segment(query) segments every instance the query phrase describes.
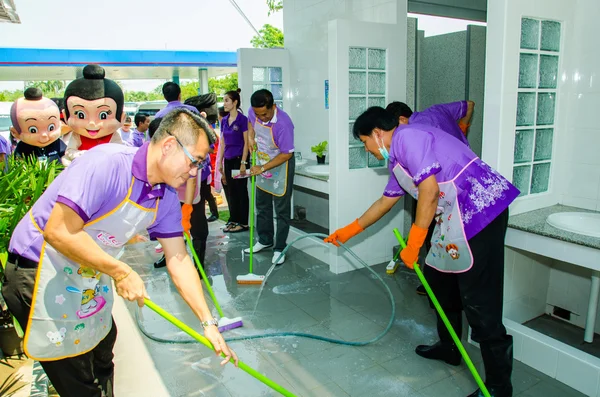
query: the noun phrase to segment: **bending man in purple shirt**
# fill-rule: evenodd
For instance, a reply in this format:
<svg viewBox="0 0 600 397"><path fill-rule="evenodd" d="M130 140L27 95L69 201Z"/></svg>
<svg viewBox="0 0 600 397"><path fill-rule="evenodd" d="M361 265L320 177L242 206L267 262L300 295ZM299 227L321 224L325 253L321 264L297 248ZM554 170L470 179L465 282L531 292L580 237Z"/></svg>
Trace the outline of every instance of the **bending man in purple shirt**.
<svg viewBox="0 0 600 397"><path fill-rule="evenodd" d="M164 98L168 103L166 107L157 112L155 116L157 118L161 118L167 115L168 113L176 108L184 108L192 112L192 113L199 114L198 110L194 106L187 105L181 102L181 90L179 85L173 82L167 82L163 85L162 90Z"/></svg>
<svg viewBox="0 0 600 397"><path fill-rule="evenodd" d="M175 189L196 175L215 137L210 125L183 108L166 115L152 141L138 149L114 144L98 145L73 161L69 168L60 174L19 223L11 238L2 294L10 310L25 329L24 349L28 356L39 361L60 395L65 396L91 396L112 395L114 367L112 351L117 332L112 316L113 280L117 294L142 306L147 295L143 280L129 265L117 259L126 242L144 228L163 245L170 275L179 292L201 322L206 336L216 348L237 361L235 354L226 345L205 301L197 272L187 253L182 235L181 210Z"/></svg>
<svg viewBox="0 0 600 397"><path fill-rule="evenodd" d="M435 128L417 124L397 126L397 120L383 108L373 107L358 117L354 124L353 135L364 143L365 149L379 159L389 160L390 179L381 197L359 218L351 224L332 233L325 241L338 245L338 241L344 243L380 219L407 193L417 199L417 215L409 234L407 245L400 255L406 266L412 269L418 258L418 253L426 238L428 225L435 219L436 225L431 241L432 245L425 262L428 267L428 280L457 335L461 335L463 309L473 331L472 338L480 344L485 370L487 387L493 397L512 397L512 337L508 335L502 322L504 263L504 242L508 219L508 207L520 193L512 184L481 160L464 144ZM460 365L461 355L438 314L438 333L441 340L432 346L421 345L416 348L416 353L424 358L441 360L455 366ZM468 397L483 397L482 392L478 389Z"/></svg>
<svg viewBox="0 0 600 397"><path fill-rule="evenodd" d="M274 245L274 252L272 263L282 264L286 257L280 255L286 245L290 224L291 201L295 166L294 149L294 126L289 116L275 105L272 93L262 88L251 95L251 107L248 112L248 144L251 151L256 151L257 165L250 168L250 174L256 176L256 186L257 230L258 240L253 247L253 252L259 252ZM277 229L274 242L273 208L274 204L277 218ZM262 175L268 170L271 174L270 179ZM248 247L245 252L250 252Z"/></svg>
<svg viewBox="0 0 600 397"><path fill-rule="evenodd" d="M402 102L392 102L386 108L398 121L399 124L422 124L435 127L442 130L458 139L466 145L470 146L466 136L475 105L473 101L459 101L450 103L434 105L420 112L413 112L408 105Z"/></svg>

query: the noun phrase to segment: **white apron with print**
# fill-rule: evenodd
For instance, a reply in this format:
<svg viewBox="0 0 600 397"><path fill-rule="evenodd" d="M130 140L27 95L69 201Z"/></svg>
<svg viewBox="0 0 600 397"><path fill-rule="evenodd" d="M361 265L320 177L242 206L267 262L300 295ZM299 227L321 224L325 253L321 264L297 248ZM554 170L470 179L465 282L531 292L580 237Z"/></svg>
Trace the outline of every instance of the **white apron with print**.
<svg viewBox="0 0 600 397"><path fill-rule="evenodd" d="M426 258L426 264L433 267L442 272L460 273L469 270L472 266L473 260L470 248L466 237L457 199L457 191L454 180L469 166L470 162L457 174L453 180L438 183L440 193L437 207L434 218L436 223L431 241L431 247ZM395 176L403 190L418 200L418 188L414 183L412 177L400 164L396 164L393 170Z"/></svg>
<svg viewBox="0 0 600 397"><path fill-rule="evenodd" d="M93 349L110 331L112 323L113 290L110 276L78 264L59 253L50 245L44 242L42 247L34 289L32 304L24 340L25 351L29 357L39 361L51 361L80 355ZM133 178L127 196L119 205L107 214L84 225L84 229L101 248L105 252L114 257L118 256L126 242L139 232L150 226L154 221L158 205L158 199L154 209L145 209L130 200L133 183ZM41 230L30 213L31 220L41 233ZM80 247L85 253L86 247Z"/></svg>
<svg viewBox="0 0 600 397"><path fill-rule="evenodd" d="M257 117L254 128L256 141L258 149L257 154L257 165L261 166L267 163L281 153L274 141L272 127L268 127L262 124ZM256 176L257 187L264 191L279 197L283 196L286 192L287 180L287 173L288 161L270 170L272 174L272 178L266 178L262 175Z"/></svg>

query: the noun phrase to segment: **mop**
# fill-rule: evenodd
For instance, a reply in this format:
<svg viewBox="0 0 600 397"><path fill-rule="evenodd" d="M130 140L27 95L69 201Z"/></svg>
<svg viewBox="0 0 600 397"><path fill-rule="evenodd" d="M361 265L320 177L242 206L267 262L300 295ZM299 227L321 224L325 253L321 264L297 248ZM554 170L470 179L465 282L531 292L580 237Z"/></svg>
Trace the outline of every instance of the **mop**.
<svg viewBox="0 0 600 397"><path fill-rule="evenodd" d="M188 234L184 232L184 236L187 244L190 249L196 265L207 288L207 289L218 312L220 317L218 321L218 328L220 332L223 332L243 326L242 317L229 318L225 317L221 308L208 281L199 259Z"/></svg>
<svg viewBox="0 0 600 397"><path fill-rule="evenodd" d="M256 275L252 273L253 269L253 249L254 243L253 239L254 235L254 226L255 222L254 218L255 198L255 187L256 179L255 175L252 175L251 180L251 191L250 214L250 232L249 265L249 273L245 275L238 275L236 278L238 284L261 285L265 277L261 275ZM255 166L256 160L256 150L254 150L252 157L252 166Z"/></svg>
<svg viewBox="0 0 600 397"><path fill-rule="evenodd" d="M414 265L414 269L419 279L426 290L428 295L449 332L454 342L461 354L464 360L472 374L477 384L485 397L490 397L490 394L460 340L445 314L442 308L426 280L420 268L419 264L415 261ZM400 244L402 249L406 248L406 245L397 228L394 228L393 231Z"/></svg>
<svg viewBox="0 0 600 397"><path fill-rule="evenodd" d="M146 306L177 327L207 347L214 351L214 348L208 339L201 335L197 332L150 300L145 298L144 301ZM238 362L238 367L284 396L289 397L296 397L295 395L286 389L247 365L240 360ZM220 357L226 357L222 352Z"/></svg>
<svg viewBox="0 0 600 397"><path fill-rule="evenodd" d="M389 274L394 274L396 271L398 267L400 262L397 261L398 259L399 254L401 250L399 249L396 253L391 261L390 261L386 267L386 273Z"/></svg>

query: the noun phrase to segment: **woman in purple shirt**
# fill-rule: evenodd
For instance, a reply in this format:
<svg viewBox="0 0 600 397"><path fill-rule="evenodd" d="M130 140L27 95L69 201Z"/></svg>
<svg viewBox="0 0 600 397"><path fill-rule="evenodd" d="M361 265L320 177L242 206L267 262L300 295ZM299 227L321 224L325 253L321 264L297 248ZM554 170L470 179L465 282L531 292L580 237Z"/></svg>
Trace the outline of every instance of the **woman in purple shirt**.
<svg viewBox="0 0 600 397"><path fill-rule="evenodd" d="M432 246L425 261L428 266L428 281L457 334L461 336L461 322L463 309L473 330L472 338L480 344L485 370L487 387L493 397L512 397L512 337L506 333L502 320L504 264L504 241L508 218L508 207L520 192L504 178L480 159L462 142L436 128L418 124L397 126L397 120L382 108L373 106L355 120L353 135L364 143L366 149L380 160L387 159L391 176L382 196L355 222L336 231L325 240L336 245L340 242L344 243L380 219L407 193L417 199L417 211L415 221L410 231L407 246L400 254L406 266L412 269L426 238L428 225L435 219L437 225L431 238ZM452 365L460 365L461 355L438 315L438 332L440 341L431 346L421 345L416 348L416 353L424 358L441 360ZM482 397L482 392L477 390L468 397Z"/></svg>
<svg viewBox="0 0 600 397"><path fill-rule="evenodd" d="M232 177L232 170L239 170L241 174L246 174L248 150L248 118L239 111L241 100L239 91L230 91L224 94L224 109L228 114L221 120L221 143L223 150L223 163L219 165L219 171L223 176L223 185L230 212L230 218L224 232L236 233L248 230L249 203L247 185L247 178L236 179Z"/></svg>

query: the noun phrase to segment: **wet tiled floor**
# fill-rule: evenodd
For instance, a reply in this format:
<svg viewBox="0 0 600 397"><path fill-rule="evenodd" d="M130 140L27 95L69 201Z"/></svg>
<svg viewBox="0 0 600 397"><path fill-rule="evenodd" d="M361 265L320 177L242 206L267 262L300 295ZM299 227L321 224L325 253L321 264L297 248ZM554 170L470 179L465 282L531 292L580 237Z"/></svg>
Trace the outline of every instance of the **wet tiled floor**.
<svg viewBox="0 0 600 397"><path fill-rule="evenodd" d="M391 330L380 341L361 347L349 346L296 337L258 339L230 342L240 359L298 396L407 396L411 397L426 396L464 397L477 388L466 366L455 367L418 357L413 350L419 344L428 344L436 341L435 318L425 298L414 293L419 281L414 274L402 268L393 276L385 275L385 264L372 267L390 288L396 302L396 311ZM241 286L236 283L236 275L248 273L248 257L243 263L241 250L248 246L248 233L225 235L221 232L222 224L211 223L206 262L206 268L218 300L227 317L241 316L245 326L224 333L226 338L278 332L302 332L350 341L371 340L382 332L390 321L391 309L388 297L379 281L365 269L338 275L329 272L327 265L293 248L289 251L286 263L271 274L255 311L259 286ZM138 315L136 305L128 303L129 313L153 339L177 341L189 343L165 343L144 337L144 342L156 369L171 396L241 396L246 397L280 395L241 370L229 365L221 367L218 359L202 345L191 343L189 337L145 307ZM200 328L197 320L178 294L165 269L154 269L152 264L157 257L152 242L129 247L122 259L131 264L143 278L153 301L196 329ZM525 365L515 361L513 376L515 396L557 396L566 397L583 395ZM255 254L255 273L264 274L271 265L272 251ZM471 345L465 345L479 371L483 372L479 350Z"/></svg>

